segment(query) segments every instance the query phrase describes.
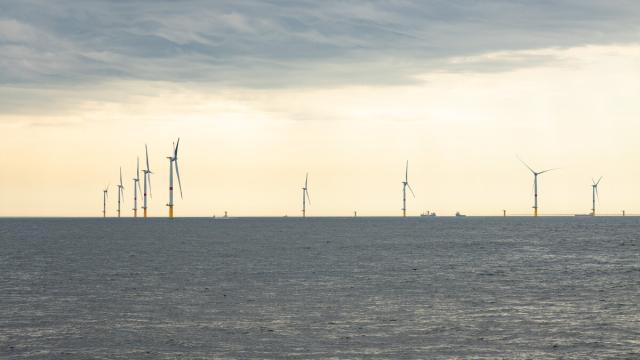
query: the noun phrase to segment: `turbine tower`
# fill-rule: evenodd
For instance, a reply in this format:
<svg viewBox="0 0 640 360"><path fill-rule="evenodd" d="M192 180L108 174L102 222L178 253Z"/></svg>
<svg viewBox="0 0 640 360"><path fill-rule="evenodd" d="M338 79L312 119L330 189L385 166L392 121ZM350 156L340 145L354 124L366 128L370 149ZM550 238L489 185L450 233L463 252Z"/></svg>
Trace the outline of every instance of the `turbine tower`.
<svg viewBox="0 0 640 360"><path fill-rule="evenodd" d="M537 172L531 168L528 164L523 161L522 159L518 158L532 173L534 176L534 207L533 205L534 212L534 216L537 217L538 215L538 176L545 173L550 171L557 170L556 168L548 169L543 171Z"/></svg>
<svg viewBox="0 0 640 360"><path fill-rule="evenodd" d="M137 165L136 176L133 180L134 197L133 208L134 214L134 218L137 218L137 201L138 189L142 194L142 188L141 190L140 185L139 172L140 174L139 165L139 156L137 159Z"/></svg>
<svg viewBox="0 0 640 360"><path fill-rule="evenodd" d="M302 189L302 217L305 218L306 216L306 205L307 199L310 205L310 199L308 191L308 174L307 172L305 179L305 183L303 188Z"/></svg>
<svg viewBox="0 0 640 360"><path fill-rule="evenodd" d="M181 182L179 173L178 160L178 151L179 143L180 139L178 138L177 142L173 144L173 156L166 157L169 159L169 166L170 170L169 175L169 201L167 205L169 208L169 218L173 218L173 205L174 207L173 198L173 176L174 166L178 181L180 192L181 200L182 196Z"/></svg>
<svg viewBox="0 0 640 360"><path fill-rule="evenodd" d="M103 218L106 218L106 201L108 197L108 192L109 184L103 191L103 209L102 214L103 212Z"/></svg>
<svg viewBox="0 0 640 360"><path fill-rule="evenodd" d="M143 181L144 185L143 198L143 212L144 218L147 218L148 201L147 190L148 189L149 196L151 196L151 187L150 176L152 173L150 169L149 162L148 149L146 143L145 145L146 167L143 171Z"/></svg>
<svg viewBox="0 0 640 360"><path fill-rule="evenodd" d="M415 199L415 195L408 181L408 159L406 163L405 176L405 180L402 182L403 186L403 204L402 211L403 217L406 217L406 189L408 188Z"/></svg>
<svg viewBox="0 0 640 360"><path fill-rule="evenodd" d="M597 182L596 181L592 179L592 211L591 215L594 216L596 215L596 199L598 199L599 201L598 186L599 184L602 179L602 177L601 176Z"/></svg>
<svg viewBox="0 0 640 360"><path fill-rule="evenodd" d="M124 201L124 188L122 180L122 171L120 166L120 182L118 186L117 184L118 190L118 204L117 215L119 219L121 216L121 201Z"/></svg>

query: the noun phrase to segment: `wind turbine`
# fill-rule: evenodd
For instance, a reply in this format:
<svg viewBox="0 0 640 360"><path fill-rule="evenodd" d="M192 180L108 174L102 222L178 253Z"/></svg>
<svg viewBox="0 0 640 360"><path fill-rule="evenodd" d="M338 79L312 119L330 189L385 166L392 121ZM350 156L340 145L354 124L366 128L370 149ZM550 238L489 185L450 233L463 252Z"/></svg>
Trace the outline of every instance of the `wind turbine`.
<svg viewBox="0 0 640 360"><path fill-rule="evenodd" d="M178 138L177 142L173 144L173 156L166 157L169 159L170 174L169 179L169 202L167 205L169 208L169 218L173 218L173 205L174 207L173 198L173 176L174 166L177 177L180 190L180 195L182 200L182 193L181 182L179 173L178 160L178 151L179 143L180 139Z"/></svg>
<svg viewBox="0 0 640 360"><path fill-rule="evenodd" d="M537 217L538 215L538 176L545 173L550 171L557 170L557 168L548 169L543 171L537 172L531 168L528 164L518 157L519 160L531 171L534 176L534 207L533 205L534 212L534 216Z"/></svg>
<svg viewBox="0 0 640 360"><path fill-rule="evenodd" d="M106 201L108 197L108 192L109 184L103 191L103 218L106 218Z"/></svg>
<svg viewBox="0 0 640 360"><path fill-rule="evenodd" d="M146 167L143 171L143 181L144 185L143 198L143 207L142 205L143 210L144 218L147 218L147 211L148 205L147 198L148 200L147 193L147 188L149 191L149 196L151 196L151 185L150 176L152 173L150 169L148 151L147 145L145 144Z"/></svg>
<svg viewBox="0 0 640 360"><path fill-rule="evenodd" d="M408 159L406 163L405 176L405 180L402 182L403 186L403 208L402 206L403 217L406 217L406 189L408 188L415 199L415 195L408 181Z"/></svg>
<svg viewBox="0 0 640 360"><path fill-rule="evenodd" d="M598 199L599 201L598 186L599 184L602 179L602 177L601 176L597 182L596 181L592 179L592 211L591 215L594 216L596 215L596 199Z"/></svg>
<svg viewBox="0 0 640 360"><path fill-rule="evenodd" d="M306 216L306 203L307 199L310 205L310 199L308 191L308 174L307 172L305 179L305 183L303 188L302 189L302 217L305 218Z"/></svg>
<svg viewBox="0 0 640 360"><path fill-rule="evenodd" d="M137 159L137 165L136 176L133 180L134 198L133 209L134 213L134 217L137 218L137 199L138 189L142 194L142 190L140 187L140 182L139 175L140 171L139 166L139 156Z"/></svg>
<svg viewBox="0 0 640 360"><path fill-rule="evenodd" d="M119 219L121 216L121 201L124 201L124 188L122 180L122 171L120 166L120 182L118 186L117 184L118 190L118 207L117 211L118 217Z"/></svg>

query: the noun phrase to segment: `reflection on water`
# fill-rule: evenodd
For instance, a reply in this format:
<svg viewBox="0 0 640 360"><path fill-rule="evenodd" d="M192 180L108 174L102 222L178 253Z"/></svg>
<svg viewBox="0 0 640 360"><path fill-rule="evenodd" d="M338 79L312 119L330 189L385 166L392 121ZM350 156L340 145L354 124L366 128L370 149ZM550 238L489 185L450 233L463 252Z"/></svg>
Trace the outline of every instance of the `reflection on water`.
<svg viewBox="0 0 640 360"><path fill-rule="evenodd" d="M32 359L65 358L153 359L194 358L449 358L453 357L558 358L640 358L640 218L531 218L289 219L189 219L136 221L132 219L0 219L0 357Z"/></svg>

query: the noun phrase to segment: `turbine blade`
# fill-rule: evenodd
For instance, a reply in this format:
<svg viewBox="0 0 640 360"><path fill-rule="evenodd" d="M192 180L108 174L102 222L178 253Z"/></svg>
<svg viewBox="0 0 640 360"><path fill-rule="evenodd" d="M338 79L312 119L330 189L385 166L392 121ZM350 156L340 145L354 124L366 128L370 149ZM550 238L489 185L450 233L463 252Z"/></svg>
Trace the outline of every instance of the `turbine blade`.
<svg viewBox="0 0 640 360"><path fill-rule="evenodd" d="M145 143L145 147L146 163L147 171L150 171L149 160L148 152L148 148L146 144Z"/></svg>
<svg viewBox="0 0 640 360"><path fill-rule="evenodd" d="M181 199L183 198L183 196L182 192L180 176L178 164L178 160L176 158L174 161L175 165L176 173L179 186Z"/></svg>
<svg viewBox="0 0 640 360"><path fill-rule="evenodd" d="M180 142L180 138L178 138L176 145L175 143L174 154L174 159L177 160L178 156L177 157L178 152L179 142Z"/></svg>
<svg viewBox="0 0 640 360"><path fill-rule="evenodd" d="M140 194L144 193L142 191L142 190L139 179L138 181L136 181Z"/></svg>
<svg viewBox="0 0 640 360"><path fill-rule="evenodd" d="M305 189L307 188L308 180L308 173L306 173L305 182Z"/></svg>
<svg viewBox="0 0 640 360"><path fill-rule="evenodd" d="M121 188L123 186L122 175L122 169L120 166L120 184Z"/></svg>
<svg viewBox="0 0 640 360"><path fill-rule="evenodd" d="M137 158L137 166L136 175L136 179L139 180L139 174L140 170L139 169L139 155Z"/></svg>
<svg viewBox="0 0 640 360"><path fill-rule="evenodd" d="M150 181L151 177L151 173L146 173L148 184L149 190L149 197L152 198L151 183L151 179Z"/></svg>
<svg viewBox="0 0 640 360"><path fill-rule="evenodd" d="M405 182L408 182L408 160L406 161L405 176Z"/></svg>
<svg viewBox="0 0 640 360"><path fill-rule="evenodd" d="M535 174L536 172L525 162L518 156L516 155L519 161L527 167L531 172Z"/></svg>
<svg viewBox="0 0 640 360"><path fill-rule="evenodd" d="M558 168L553 168L549 169L539 172L538 175L548 172L560 169Z"/></svg>
<svg viewBox="0 0 640 360"><path fill-rule="evenodd" d="M308 190L305 188L305 192L307 199L309 203L310 205L311 203L311 202Z"/></svg>
<svg viewBox="0 0 640 360"><path fill-rule="evenodd" d="M415 195L410 185L407 183L407 186L409 189L414 198L415 198Z"/></svg>
<svg viewBox="0 0 640 360"><path fill-rule="evenodd" d="M595 185L598 186L603 177L601 176L597 182L596 181Z"/></svg>
<svg viewBox="0 0 640 360"><path fill-rule="evenodd" d="M531 193L530 195L534 195L535 193L535 180L532 184Z"/></svg>

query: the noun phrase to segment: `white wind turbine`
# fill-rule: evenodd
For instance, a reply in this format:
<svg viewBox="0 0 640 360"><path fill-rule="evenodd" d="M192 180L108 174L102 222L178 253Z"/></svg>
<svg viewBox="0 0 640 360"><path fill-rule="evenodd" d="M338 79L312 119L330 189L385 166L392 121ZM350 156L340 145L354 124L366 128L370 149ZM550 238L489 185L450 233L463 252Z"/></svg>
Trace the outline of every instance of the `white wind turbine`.
<svg viewBox="0 0 640 360"><path fill-rule="evenodd" d="M139 156L137 159L137 163L136 176L133 180L134 200L133 205L134 217L138 218L137 217L137 203L138 189L142 194L142 190L140 186L140 181L139 176L140 172L139 165Z"/></svg>
<svg viewBox="0 0 640 360"><path fill-rule="evenodd" d="M123 203L124 199L124 188L122 178L122 171L120 166L120 181L118 185L117 184L118 192L118 202L117 215L119 219L121 216L121 200Z"/></svg>
<svg viewBox="0 0 640 360"><path fill-rule="evenodd" d="M534 212L534 216L537 217L538 215L538 176L545 173L550 171L557 170L557 168L548 169L543 171L538 172L534 170L526 163L521 159L518 157L519 160L531 171L534 176L534 207L533 205Z"/></svg>
<svg viewBox="0 0 640 360"><path fill-rule="evenodd" d="M143 212L144 218L147 218L148 200L147 188L150 198L151 196L151 185L150 176L152 173L150 169L148 151L147 145L145 144L146 167L143 171L143 181L144 185L143 198Z"/></svg>
<svg viewBox="0 0 640 360"><path fill-rule="evenodd" d="M403 208L402 206L403 217L406 217L406 209L407 211L406 204L406 189L408 188L415 199L415 195L408 181L408 159L406 163L405 176L405 180L402 182L403 186Z"/></svg>
<svg viewBox="0 0 640 360"><path fill-rule="evenodd" d="M173 144L173 156L166 157L169 159L169 166L170 170L169 179L169 201L167 205L169 208L169 218L174 218L173 211L174 204L173 201L173 176L174 166L178 181L180 192L181 200L182 198L182 193L181 182L179 173L178 160L178 151L179 143L180 139L178 138L177 142Z"/></svg>
<svg viewBox="0 0 640 360"><path fill-rule="evenodd" d="M106 216L106 201L108 197L108 191L109 185L107 185L107 186L103 191L103 209L102 214L103 212L103 218L107 217Z"/></svg>
<svg viewBox="0 0 640 360"><path fill-rule="evenodd" d="M302 189L302 217L305 218L306 216L306 205L307 199L310 205L310 199L308 191L308 174L307 172L305 179L305 183L303 188Z"/></svg>
<svg viewBox="0 0 640 360"><path fill-rule="evenodd" d="M597 182L596 181L592 179L592 211L591 215L594 216L596 215L596 199L598 199L599 201L598 186L599 184L602 179L602 177L601 176Z"/></svg>

